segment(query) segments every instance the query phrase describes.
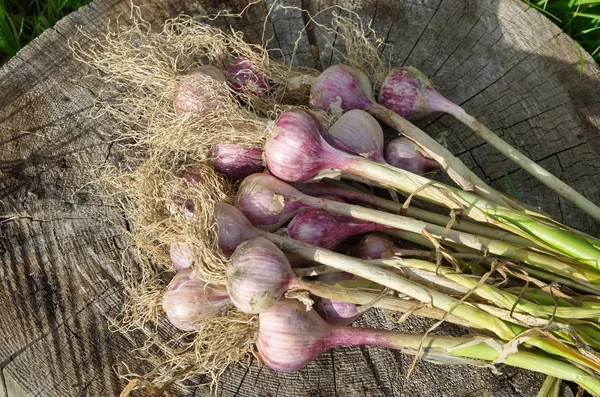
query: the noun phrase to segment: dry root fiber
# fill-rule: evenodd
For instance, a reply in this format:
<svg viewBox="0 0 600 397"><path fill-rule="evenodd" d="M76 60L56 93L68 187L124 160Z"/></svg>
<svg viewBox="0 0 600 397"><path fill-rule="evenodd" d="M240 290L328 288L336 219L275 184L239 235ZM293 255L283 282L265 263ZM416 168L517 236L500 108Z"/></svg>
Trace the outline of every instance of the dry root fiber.
<svg viewBox="0 0 600 397"><path fill-rule="evenodd" d="M169 259L169 245L178 242L186 243L192 249L194 260L194 272L207 282L220 284L224 283L224 274L228 260L218 250L218 238L214 215L214 204L218 202L231 202L234 195L233 187L223 176L215 172L209 162L177 163L164 163L165 158L151 156L138 162L134 168L121 168L105 174L105 182L109 184L109 190L119 192L122 206L133 229L130 234L136 247L145 251L162 266L163 271L174 270ZM195 180L183 176L194 175Z"/></svg>
<svg viewBox="0 0 600 397"><path fill-rule="evenodd" d="M71 43L79 60L99 71L102 82L114 90L104 94L111 99L99 104L113 120L122 125L121 139L132 138L136 145L143 145L175 153L191 153L198 157L206 156L213 144L221 141L251 146L261 145L265 136L265 122L260 117L274 118L292 105L306 105L309 101L305 81L298 76L306 73L314 75L314 70L306 69L301 71L270 60L265 49L244 42L240 33L233 32L226 34L220 30L187 17L182 16L168 21L160 32L154 32L151 27L139 17L127 24L122 23L102 40L87 37L93 44L84 49L76 43ZM207 79L200 88L213 99L203 98L218 105L208 111L180 114L175 109L174 100L182 84L188 84L188 73L203 65L212 65L224 71L229 63L238 58L246 59L266 76L271 83L265 96L254 95L249 89L237 94L228 88L226 82Z"/></svg>
<svg viewBox="0 0 600 397"><path fill-rule="evenodd" d="M127 366L123 366L120 376L130 382L121 395L126 397L133 388L143 388L152 395L161 396L163 391L175 384L181 387L187 387L186 381L190 378L195 378L195 387L199 384L208 384L215 392L219 377L230 364L237 363L248 366L251 362L258 323L257 318L232 308L221 316L207 318L203 323L201 328L192 333L181 333L176 336L153 334L139 350L150 364L153 369L149 372L140 374L130 370Z"/></svg>
<svg viewBox="0 0 600 397"><path fill-rule="evenodd" d="M344 63L356 69L361 70L367 75L373 86L374 92L378 91L390 68L380 55L381 48L384 44L383 40L378 38L374 30L366 25L356 13L342 9L340 13L333 13L331 24L332 28L327 30L334 31L338 41L343 42L344 52L337 50L335 46L331 46L338 54Z"/></svg>
<svg viewBox="0 0 600 397"><path fill-rule="evenodd" d="M97 103L97 109L115 123L116 128L109 137L120 154L122 162L105 168L101 183L122 207L131 226L129 232L133 247L124 258L124 276L127 297L117 330L146 334L146 343L140 350L154 369L144 375L128 371L127 379L134 378L123 394L140 387L159 393L174 381L180 383L194 375L208 375L208 382L214 385L222 371L231 363L248 362L255 337L257 319L232 309L218 317L208 318L195 333L183 333L168 327L169 332L161 332L166 321L162 315L162 297L174 270L169 258L169 244L186 243L193 252L195 274L209 283L223 284L228 258L220 253L213 210L216 202L232 202L236 188L210 166L211 147L216 143L233 143L247 147L261 146L269 132L270 121L291 107L308 106L310 84L318 72L312 69L292 67L271 60L265 48L245 43L240 32L226 32L184 16L169 20L158 30L145 21L134 6L131 18L118 20L116 25L102 40L85 35L89 43L82 47L76 42L70 43L76 58L96 71L105 89ZM351 65L365 70L375 83L383 79L384 67L377 50L380 44L355 14L349 12L349 18L334 14L332 26L328 30L344 37L347 53L342 57ZM225 71L230 62L240 58L246 59L269 80L267 95L258 96L249 89L235 94L225 82L194 75L194 70L207 64ZM176 98L185 90L201 94L203 105L181 111ZM192 97L182 97L187 107ZM191 172L195 178L186 178Z"/></svg>

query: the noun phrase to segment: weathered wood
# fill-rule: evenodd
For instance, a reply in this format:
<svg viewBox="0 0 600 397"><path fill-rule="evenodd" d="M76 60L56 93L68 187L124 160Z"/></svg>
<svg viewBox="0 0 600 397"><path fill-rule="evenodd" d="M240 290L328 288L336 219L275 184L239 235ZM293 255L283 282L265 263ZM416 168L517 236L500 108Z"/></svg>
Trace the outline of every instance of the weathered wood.
<svg viewBox="0 0 600 397"><path fill-rule="evenodd" d="M112 127L107 119L92 119L87 113L102 87L83 77L90 72L73 60L66 40L75 37L85 46L85 40L75 32L78 24L94 37L105 33L108 21L129 13L127 0L97 0L66 18L29 45L0 70L0 208L0 309L0 362L5 396L93 396L116 395L124 385L111 368L120 362L132 362L132 351L140 342L108 331L108 319L119 311L122 289L118 262L125 243L120 226L125 224L118 209L99 198L85 182L97 177L96 166L117 159L99 135ZM364 17L388 44L382 52L394 66L406 63L421 68L442 92L592 200L600 202L600 151L600 83L598 66L586 54L584 72L580 76L576 45L540 14L516 0L445 1L427 0L420 2L341 2ZM254 362L250 368L235 366L227 371L217 392L222 396L397 396L401 395L482 396L534 396L544 377L506 367L498 375L485 368L447 367L418 362L410 378L405 376L413 358L375 348L343 348L330 352L296 373L277 373ZM418 122L435 137L445 132L448 146L481 176L500 187L504 166L527 202L538 205L563 222L598 236L599 226L516 168L448 116L427 118ZM329 1L295 1L278 3L270 16L265 35L287 60L306 19L298 9L325 10ZM139 1L146 20L157 25L182 12L192 15L226 8L234 11L244 8L246 1L225 2L170 0L161 2ZM306 34L302 35L294 61L305 66L328 65L336 60L327 44L335 39L316 27L318 52L313 52ZM242 29L249 41L260 42L264 18L272 3L260 3L241 19L218 20L219 27ZM394 326L387 317L375 311L360 321L362 325ZM396 328L423 332L430 324L414 319ZM176 393L196 396L210 394L206 387ZM457 333L455 328L443 326L442 332Z"/></svg>

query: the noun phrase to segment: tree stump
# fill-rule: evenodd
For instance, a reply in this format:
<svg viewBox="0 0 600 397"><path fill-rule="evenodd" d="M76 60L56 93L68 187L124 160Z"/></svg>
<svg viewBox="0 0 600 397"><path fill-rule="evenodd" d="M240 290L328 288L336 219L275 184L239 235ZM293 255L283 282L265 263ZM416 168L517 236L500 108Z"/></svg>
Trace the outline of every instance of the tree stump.
<svg viewBox="0 0 600 397"><path fill-rule="evenodd" d="M94 38L106 33L109 21L130 13L128 0L97 0L67 17L30 44L0 70L0 261L0 311L0 361L4 396L117 396L125 385L113 371L114 364L131 363L140 341L109 331L109 322L121 308L123 286L118 264L126 242L122 230L129 226L118 208L102 200L85 184L98 166L118 159L100 136L111 129L110 120L90 118L87 111L104 88L83 77L91 73L74 59L66 41L76 39L85 47L86 40L77 32L77 25ZM361 15L386 42L381 54L394 66L413 65L424 71L443 94L458 103L516 147L596 203L600 201L600 103L600 70L589 55L584 54L581 68L576 44L541 14L517 0L441 1L347 1L339 3ZM405 377L413 358L374 347L331 350L299 372L277 373L254 362L249 368L231 366L223 377L216 394L226 396L535 396L544 376L501 366L498 373L486 368L448 367L418 361L410 377ZM480 176L500 189L509 174L523 200L548 212L554 218L596 236L600 226L513 165L447 115L420 120L418 124L436 138L444 135L449 148ZM307 18L300 9L318 12L334 4L328 1L288 0L274 5L267 23L263 22L273 3L257 3L241 18L221 18L213 23L245 32L247 40L258 43L266 26L265 38L287 58ZM137 0L145 19L156 26L181 13L192 15L220 10L241 11L247 4L243 1ZM329 42L338 47L340 41L316 26L310 34L302 33L295 61L298 65L325 67L337 61ZM385 314L375 311L360 321L362 325L376 325L423 332L431 324L414 318L401 325L392 324ZM206 386L173 392L178 395L202 396L211 394ZM443 326L439 332L456 333L456 328ZM332 16L329 10L318 17L323 20Z"/></svg>

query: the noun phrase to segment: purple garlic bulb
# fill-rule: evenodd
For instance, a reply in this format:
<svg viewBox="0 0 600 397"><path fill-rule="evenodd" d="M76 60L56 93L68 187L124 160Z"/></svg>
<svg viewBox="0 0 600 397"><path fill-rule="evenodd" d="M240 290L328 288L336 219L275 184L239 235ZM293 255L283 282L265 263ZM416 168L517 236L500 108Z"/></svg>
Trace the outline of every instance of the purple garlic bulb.
<svg viewBox="0 0 600 397"><path fill-rule="evenodd" d="M209 65L205 65L189 71L187 75L183 77L179 85L178 90L173 103L175 112L179 114L194 113L198 113L208 109L214 109L220 105L220 99L225 97L223 92L219 88L219 84L226 81L224 74L214 66Z"/></svg>
<svg viewBox="0 0 600 397"><path fill-rule="evenodd" d="M232 254L241 243L253 237L260 236L263 232L252 225L243 213L238 209L230 204L222 203L216 203L214 209L218 232L219 247L224 254L228 255Z"/></svg>
<svg viewBox="0 0 600 397"><path fill-rule="evenodd" d="M342 115L329 129L330 134L352 150L352 152L364 157L380 163L386 163L383 155L384 141L383 131L377 120L368 113L362 110L350 110Z"/></svg>
<svg viewBox="0 0 600 397"><path fill-rule="evenodd" d="M262 157L264 152L259 148L245 147L233 144L217 144L213 146L211 162L214 169L218 172L224 175L233 182L237 182L242 180L251 174L263 171L264 167Z"/></svg>
<svg viewBox="0 0 600 397"><path fill-rule="evenodd" d="M359 312L355 304L347 302L333 300L326 298L319 298L314 307L321 317L331 324L342 325L348 325L355 321L362 313ZM328 283L354 279L357 277L347 272L338 272L334 273L328 273L316 277L316 281Z"/></svg>
<svg viewBox="0 0 600 397"><path fill-rule="evenodd" d="M315 306L315 310L321 315L321 317L331 324L342 325L348 325L355 321L362 314L357 309L356 305L352 303L333 300L325 298L320 298L318 302Z"/></svg>
<svg viewBox="0 0 600 397"><path fill-rule="evenodd" d="M276 122L274 132L265 144L265 156L269 172L279 178L288 181L302 181L312 177L324 168L337 168L336 160L343 158L344 154L327 143L322 132L324 126L309 112L299 109L293 109L282 114Z"/></svg>
<svg viewBox="0 0 600 397"><path fill-rule="evenodd" d="M190 248L186 243L180 242L170 244L170 258L172 263L176 270L182 270L188 268L192 266L194 262L192 250Z"/></svg>
<svg viewBox="0 0 600 397"><path fill-rule="evenodd" d="M435 161L424 156L413 141L405 137L401 137L393 140L387 145L384 152L385 160L391 165L397 168L403 169L413 173L421 175L440 169L440 165Z"/></svg>
<svg viewBox="0 0 600 397"><path fill-rule="evenodd" d="M196 329L207 316L216 315L227 309L228 304L231 302L225 286L208 284L194 274L192 270L188 268L177 272L168 287L167 291L163 297L162 306L170 322L176 327L185 331L192 331Z"/></svg>
<svg viewBox="0 0 600 397"><path fill-rule="evenodd" d="M236 201L236 205L246 216L253 225L263 230L272 232L278 229L297 214L302 211L310 207L299 200L289 199L285 196L294 196L296 192L295 189L274 177L263 173L258 173L249 176L243 181L239 188Z"/></svg>
<svg viewBox="0 0 600 397"><path fill-rule="evenodd" d="M291 238L324 248L329 249L334 249L342 242L349 237L359 234L375 231L388 230L390 227L375 223L358 220L350 217L333 214L326 211L314 209L307 209L294 217L288 226L288 232Z"/></svg>
<svg viewBox="0 0 600 397"><path fill-rule="evenodd" d="M373 105L374 101L371 84L367 76L361 71L345 65L333 65L328 68L319 75L313 83L310 98L310 105L315 108L330 112L338 110L345 112L352 109L358 109L365 110L369 108Z"/></svg>
<svg viewBox="0 0 600 397"><path fill-rule="evenodd" d="M457 106L449 101L435 90L432 84L426 76L422 72L415 68L409 67L401 67L390 70L383 83L379 94L378 101L380 104L408 119L415 119L428 114L432 112L454 110Z"/></svg>
<svg viewBox="0 0 600 397"><path fill-rule="evenodd" d="M240 310L246 313L260 313L269 309L279 300L297 277L293 271L285 255L275 244L263 237L254 237L240 244L232 255L230 264L226 272L227 286L232 302Z"/></svg>
<svg viewBox="0 0 600 397"><path fill-rule="evenodd" d="M296 371L315 359L328 349L336 346L359 345L369 345L400 349L406 344L401 341L408 335L392 331L368 328L351 327L328 324L313 310L307 312L305 305L296 300L282 299L267 311L260 314L256 346L264 362L271 368L278 371Z"/></svg>
<svg viewBox="0 0 600 397"><path fill-rule="evenodd" d="M227 78L233 90L238 93L249 92L254 95L261 96L267 93L269 86L266 78L252 63L249 59L239 58L232 61L227 68Z"/></svg>
<svg viewBox="0 0 600 397"><path fill-rule="evenodd" d="M358 248L358 256L363 259L372 259L389 258L394 256L395 245L392 238L384 234L378 233L372 233L363 237L359 243Z"/></svg>

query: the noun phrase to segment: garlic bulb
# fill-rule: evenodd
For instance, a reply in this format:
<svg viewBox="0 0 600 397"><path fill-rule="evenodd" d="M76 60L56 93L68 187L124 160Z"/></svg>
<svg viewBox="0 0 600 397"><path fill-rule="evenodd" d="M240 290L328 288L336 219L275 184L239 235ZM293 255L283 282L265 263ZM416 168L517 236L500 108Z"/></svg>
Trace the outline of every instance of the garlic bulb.
<svg viewBox="0 0 600 397"><path fill-rule="evenodd" d="M386 163L383 155L384 141L383 131L377 120L368 113L362 110L354 109L343 114L329 129L329 133L348 147L355 153L361 156L381 163Z"/></svg>
<svg viewBox="0 0 600 397"><path fill-rule="evenodd" d="M260 313L268 309L280 299L296 277L292 270L286 257L276 245L263 237L255 237L239 245L231 257L231 262L226 272L226 284L232 301L237 308L246 313Z"/></svg>
<svg viewBox="0 0 600 397"><path fill-rule="evenodd" d="M233 144L215 144L212 151L211 162L214 170L224 175L233 182L241 181L249 175L263 171L264 167L262 157L263 152L261 148L245 147Z"/></svg>
<svg viewBox="0 0 600 397"><path fill-rule="evenodd" d="M171 324L180 329L186 331L193 331L206 317L219 314L225 310L230 302L229 296L225 287L220 285L208 284L196 276L189 267L178 272L172 280L163 298L162 306Z"/></svg>
<svg viewBox="0 0 600 397"><path fill-rule="evenodd" d="M178 90L173 103L175 112L179 114L198 113L206 109L213 109L220 105L220 99L225 95L220 89L219 84L226 81L225 75L220 70L213 66L209 65L205 65L198 68L191 70L187 75L183 77L179 85Z"/></svg>
<svg viewBox="0 0 600 397"><path fill-rule="evenodd" d="M397 168L403 169L413 173L421 175L440 169L440 165L436 162L424 156L416 144L409 139L404 137L400 137L393 140L386 146L384 155L387 162Z"/></svg>

